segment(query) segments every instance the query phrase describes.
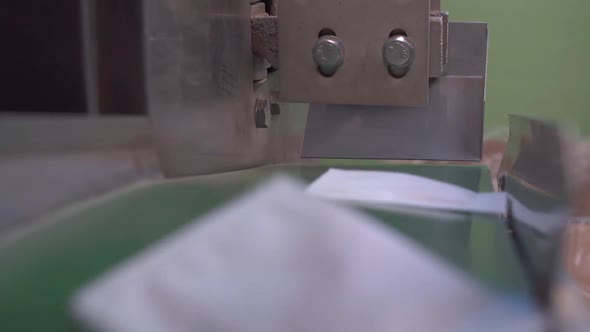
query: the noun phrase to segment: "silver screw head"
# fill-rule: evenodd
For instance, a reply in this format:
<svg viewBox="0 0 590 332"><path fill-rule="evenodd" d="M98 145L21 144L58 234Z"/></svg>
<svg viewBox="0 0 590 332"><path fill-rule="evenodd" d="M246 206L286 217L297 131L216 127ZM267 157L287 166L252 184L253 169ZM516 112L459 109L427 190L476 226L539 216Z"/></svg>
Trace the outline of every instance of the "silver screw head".
<svg viewBox="0 0 590 332"><path fill-rule="evenodd" d="M383 55L384 61L390 72L393 76L400 77L405 75L409 69L415 57L415 48L408 38L402 35L390 37L383 47Z"/></svg>
<svg viewBox="0 0 590 332"><path fill-rule="evenodd" d="M315 44L312 53L314 61L322 75L330 77L335 74L344 61L344 47L340 39L335 36L330 35L326 35L319 38Z"/></svg>

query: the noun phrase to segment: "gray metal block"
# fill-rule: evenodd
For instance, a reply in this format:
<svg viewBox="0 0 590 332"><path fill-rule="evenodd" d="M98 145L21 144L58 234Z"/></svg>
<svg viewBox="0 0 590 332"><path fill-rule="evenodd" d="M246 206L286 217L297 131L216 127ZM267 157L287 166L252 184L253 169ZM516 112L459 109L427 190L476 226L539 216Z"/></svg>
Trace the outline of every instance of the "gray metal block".
<svg viewBox="0 0 590 332"><path fill-rule="evenodd" d="M150 0L144 2L146 69L148 104L164 172L171 177L234 170L259 165L263 163L258 147L258 140L253 118L252 53L250 22L250 6L248 2L225 0L210 1L206 0L187 1L181 0Z"/></svg>

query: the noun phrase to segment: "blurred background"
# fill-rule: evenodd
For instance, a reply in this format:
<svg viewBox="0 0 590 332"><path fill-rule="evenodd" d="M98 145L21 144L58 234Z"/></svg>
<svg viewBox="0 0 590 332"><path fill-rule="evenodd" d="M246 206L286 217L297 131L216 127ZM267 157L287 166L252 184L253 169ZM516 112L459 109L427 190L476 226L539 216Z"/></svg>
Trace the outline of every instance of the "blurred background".
<svg viewBox="0 0 590 332"><path fill-rule="evenodd" d="M480 0L443 0L443 7L450 12L453 20L464 21L484 21L489 23L489 56L487 86L486 121L486 137L493 137L504 133L507 125L508 114L518 114L556 119L576 123L583 135L590 136L590 43L588 35L590 24L586 15L590 10L590 2L583 0L554 1L548 0L496 0L492 1Z"/></svg>

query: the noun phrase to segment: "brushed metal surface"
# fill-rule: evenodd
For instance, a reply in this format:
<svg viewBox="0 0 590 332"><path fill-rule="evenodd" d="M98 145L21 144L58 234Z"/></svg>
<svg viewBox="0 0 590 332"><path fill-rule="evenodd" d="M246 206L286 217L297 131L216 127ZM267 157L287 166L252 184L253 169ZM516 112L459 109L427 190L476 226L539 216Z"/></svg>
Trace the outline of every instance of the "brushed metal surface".
<svg viewBox="0 0 590 332"><path fill-rule="evenodd" d="M415 108L311 104L302 152L303 158L399 159L460 160L475 161L481 159L485 95L485 80L487 56L487 25L483 23L451 23L449 34L449 63L447 76L431 80L430 89L430 102L427 107Z"/></svg>
<svg viewBox="0 0 590 332"><path fill-rule="evenodd" d="M363 1L317 0L282 0L279 7L279 55L281 66L281 101L366 105L425 106L428 101L429 51L429 33L430 0L380 0L369 3ZM343 42L346 53L343 65L334 76L327 78L318 73L312 57L311 51L320 31L325 28L331 28ZM394 29L403 29L415 47L416 56L413 65L407 75L400 79L392 77L385 66L382 54L383 46Z"/></svg>
<svg viewBox="0 0 590 332"><path fill-rule="evenodd" d="M455 22L449 22L449 29L448 36L449 40L447 76L480 76L487 77L488 30L488 23Z"/></svg>
<svg viewBox="0 0 590 332"><path fill-rule="evenodd" d="M250 4L246 1L221 0L217 1L199 0L150 0L144 2L144 29L148 107L152 120L164 172L169 176L181 176L226 171L255 166L262 163L262 157L257 148L257 135L253 118L252 53L250 22Z"/></svg>

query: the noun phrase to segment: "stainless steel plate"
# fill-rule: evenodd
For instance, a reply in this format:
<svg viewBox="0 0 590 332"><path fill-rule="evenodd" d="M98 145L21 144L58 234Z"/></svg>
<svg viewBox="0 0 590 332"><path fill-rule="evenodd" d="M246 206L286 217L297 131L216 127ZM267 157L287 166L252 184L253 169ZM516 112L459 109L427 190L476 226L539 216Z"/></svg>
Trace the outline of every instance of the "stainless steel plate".
<svg viewBox="0 0 590 332"><path fill-rule="evenodd" d="M309 0L282 0L279 7L279 54L281 66L281 100L293 102L310 102L339 104L425 106L428 101L430 0L377 0L373 1ZM382 49L390 34L394 29L401 29L405 31L415 47L415 57L412 67L406 76L400 79L393 78L389 73L382 56ZM312 49L318 38L319 32L325 28L333 29L342 42L345 50L344 63L335 75L328 78L319 74L312 58Z"/></svg>
<svg viewBox="0 0 590 332"><path fill-rule="evenodd" d="M369 106L326 105L316 104L311 105L302 152L303 157L313 158L412 159L439 160L462 160L475 161L481 158L485 96L485 81L487 57L487 23L450 23L449 34L449 62L447 76L432 80L430 86L430 102L428 106L420 108L409 108Z"/></svg>
<svg viewBox="0 0 590 332"><path fill-rule="evenodd" d="M144 21L148 107L154 127L163 169L167 175L174 176L190 175L233 170L262 164L257 152L257 138L252 109L253 90L252 85L252 53L250 23L250 5L247 1L215 0L150 0L144 2Z"/></svg>

